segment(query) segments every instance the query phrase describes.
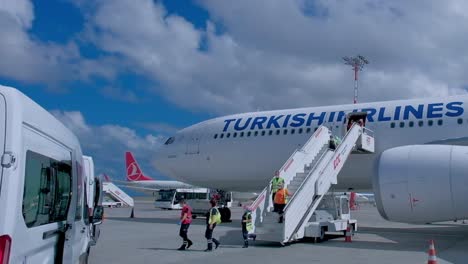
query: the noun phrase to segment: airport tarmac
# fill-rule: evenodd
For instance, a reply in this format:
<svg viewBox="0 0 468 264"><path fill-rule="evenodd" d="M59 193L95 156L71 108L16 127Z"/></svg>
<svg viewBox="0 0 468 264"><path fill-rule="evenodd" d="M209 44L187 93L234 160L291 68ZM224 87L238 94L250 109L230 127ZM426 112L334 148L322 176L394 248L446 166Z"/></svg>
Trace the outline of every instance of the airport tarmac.
<svg viewBox="0 0 468 264"><path fill-rule="evenodd" d="M376 208L371 205L362 205L360 209L354 212L354 218L358 219L358 231L353 238L353 243L345 243L343 237L333 238L318 244L307 242L296 243L283 247L279 245L258 241L252 242L248 249L241 248L243 243L240 227L241 208L232 208L233 223L224 223L215 228L214 235L223 244L214 252L204 252L206 241L204 237L205 227L205 219L195 219L189 230L189 238L195 243L188 251L177 251L182 239L178 236L179 227L177 224L180 211L170 211L155 209L151 202L135 201L135 218L130 218L130 208L106 209L106 218L101 227L101 235L97 246L91 248L90 263L194 263L299 263L380 263L427 263L428 240L434 239L439 263L468 263L468 224L448 222L425 225L412 225L388 222L380 217Z"/></svg>

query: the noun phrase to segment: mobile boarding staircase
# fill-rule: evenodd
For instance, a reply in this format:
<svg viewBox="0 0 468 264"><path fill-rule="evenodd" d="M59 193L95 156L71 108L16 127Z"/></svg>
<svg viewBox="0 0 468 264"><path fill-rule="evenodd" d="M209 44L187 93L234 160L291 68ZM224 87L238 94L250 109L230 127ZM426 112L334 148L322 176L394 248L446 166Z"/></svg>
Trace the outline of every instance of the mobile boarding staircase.
<svg viewBox="0 0 468 264"><path fill-rule="evenodd" d="M271 197L271 182L265 188L251 206L254 226L253 233L257 234L257 240L277 242L284 244L304 237L306 225L324 196L328 192L332 185L337 184L337 177L345 162L352 152L369 153L374 153L374 139L371 131L355 123L348 131L344 137L342 143L337 146L335 150L329 149L330 130L324 126L320 126L304 145L301 149L297 149L285 163L279 171L291 196L284 210L284 218L283 223L279 223L279 214L273 211L273 203Z"/></svg>
<svg viewBox="0 0 468 264"><path fill-rule="evenodd" d="M121 202L123 206L133 207L134 206L134 202L133 198L132 198L121 189L117 186L111 182L103 182L103 192L107 193L111 197L116 201Z"/></svg>

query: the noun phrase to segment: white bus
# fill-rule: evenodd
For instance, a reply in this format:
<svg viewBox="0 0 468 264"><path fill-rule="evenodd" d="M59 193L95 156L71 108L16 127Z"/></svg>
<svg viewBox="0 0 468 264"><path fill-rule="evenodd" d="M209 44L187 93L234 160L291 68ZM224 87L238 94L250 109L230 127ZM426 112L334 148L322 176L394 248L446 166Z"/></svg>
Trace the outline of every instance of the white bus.
<svg viewBox="0 0 468 264"><path fill-rule="evenodd" d="M0 153L1 157L0 178L0 257L0 263L87 263L89 240L82 231L86 232L89 226L88 210L85 201L83 159L79 142L75 135L47 111L17 90L0 85ZM91 221L96 224L103 218L97 207Z"/></svg>
<svg viewBox="0 0 468 264"><path fill-rule="evenodd" d="M210 190L206 188L195 188L191 189L166 189L157 191L156 193L155 208L168 209L170 210L175 209L182 209L179 203L180 199L191 200L195 199L200 200L209 200Z"/></svg>

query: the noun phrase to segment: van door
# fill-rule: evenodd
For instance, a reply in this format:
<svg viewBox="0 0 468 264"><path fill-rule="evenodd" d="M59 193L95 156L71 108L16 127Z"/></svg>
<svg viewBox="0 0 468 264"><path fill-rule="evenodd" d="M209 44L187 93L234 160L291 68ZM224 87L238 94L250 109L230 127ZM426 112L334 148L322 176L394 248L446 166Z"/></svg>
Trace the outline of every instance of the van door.
<svg viewBox="0 0 468 264"><path fill-rule="evenodd" d="M89 212L87 208L87 203L86 201L87 197L86 186L88 182L87 179L88 178L83 166L78 162L76 162L76 169L78 177L76 207L73 233L74 231L73 256L79 256L80 263L84 263L87 258L87 251L89 243Z"/></svg>
<svg viewBox="0 0 468 264"><path fill-rule="evenodd" d="M4 96L0 94L0 155L4 155L3 154L5 150L5 146L6 126L6 104ZM2 187L3 173L3 169L0 169L0 195L1 197Z"/></svg>
<svg viewBox="0 0 468 264"><path fill-rule="evenodd" d="M18 254L27 261L24 263L74 263L76 259L71 249L70 244L73 239L73 235L70 231L73 223L68 220L74 219L75 212L74 195L76 191L73 169L72 156L72 151L63 145L59 144L40 132L26 125L23 125L23 150L20 161L24 163L24 181L22 190L22 203L20 207L22 219L17 226L14 236L12 241L28 241L21 244Z"/></svg>

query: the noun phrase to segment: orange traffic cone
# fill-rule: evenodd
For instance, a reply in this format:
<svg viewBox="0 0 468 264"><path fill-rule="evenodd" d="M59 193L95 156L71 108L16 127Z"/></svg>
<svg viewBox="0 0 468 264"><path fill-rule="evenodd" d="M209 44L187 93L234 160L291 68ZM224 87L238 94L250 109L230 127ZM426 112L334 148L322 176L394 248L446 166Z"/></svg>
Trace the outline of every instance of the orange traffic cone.
<svg viewBox="0 0 468 264"><path fill-rule="evenodd" d="M434 242L432 239L430 242L428 255L428 264L437 264L437 260L436 253L435 249Z"/></svg>
<svg viewBox="0 0 468 264"><path fill-rule="evenodd" d="M348 223L345 235L345 242L352 242L352 238L351 227L349 223Z"/></svg>

